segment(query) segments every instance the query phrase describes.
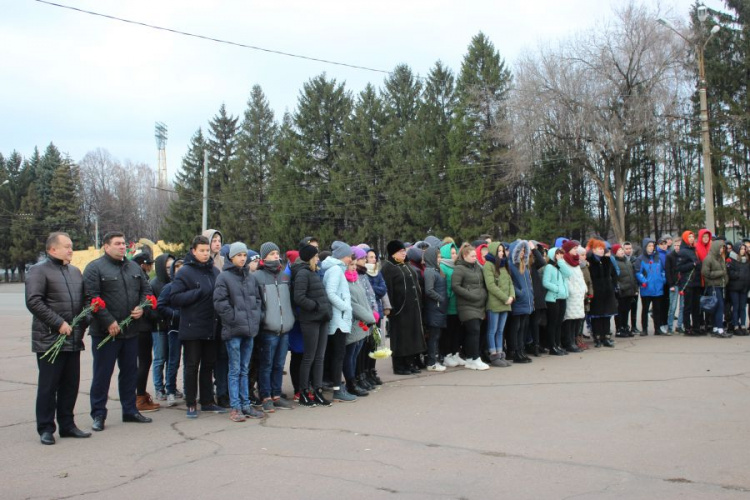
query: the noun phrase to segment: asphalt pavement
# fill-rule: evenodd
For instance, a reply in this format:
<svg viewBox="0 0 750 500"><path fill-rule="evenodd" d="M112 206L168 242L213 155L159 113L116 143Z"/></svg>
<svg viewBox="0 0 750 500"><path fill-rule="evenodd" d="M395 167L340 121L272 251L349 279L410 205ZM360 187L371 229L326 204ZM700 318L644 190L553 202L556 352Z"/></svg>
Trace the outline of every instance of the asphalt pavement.
<svg viewBox="0 0 750 500"><path fill-rule="evenodd" d="M478 372L457 368L410 377L393 376L389 361L378 361L379 371L386 383L376 392L354 403L339 403L330 408L301 408L276 412L263 421L231 422L227 415L201 414L197 420L186 420L184 404L149 414L152 424L121 423L115 375L113 379L106 430L87 439L58 439L56 446L41 446L35 429L36 360L30 349L30 316L23 303L23 285L4 284L0 286L0 315L5 332L0 338L0 495L3 499L48 498L118 499L227 498L328 499L332 498L467 499L500 498L543 499L721 499L750 498L750 336L727 339L648 336L618 340L615 349L602 348L568 356L535 358L531 364ZM90 430L88 394L91 380L91 343L87 337L76 417L79 428ZM286 376L284 390L291 393L291 382Z"/></svg>

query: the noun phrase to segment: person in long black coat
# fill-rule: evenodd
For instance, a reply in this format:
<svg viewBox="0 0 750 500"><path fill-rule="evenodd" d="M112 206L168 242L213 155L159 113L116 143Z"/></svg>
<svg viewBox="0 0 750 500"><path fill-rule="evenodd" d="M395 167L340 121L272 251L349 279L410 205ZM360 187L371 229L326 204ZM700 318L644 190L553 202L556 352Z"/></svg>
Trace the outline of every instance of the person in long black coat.
<svg viewBox="0 0 750 500"><path fill-rule="evenodd" d="M415 374L421 372L413 364L414 356L425 351L426 347L423 330L421 308L422 295L417 274L409 265L405 264L406 252L404 244L400 241L395 240L388 243L387 247L388 259L383 264L381 272L385 281L392 307L392 311L389 318L391 327L390 334L394 373L401 375Z"/></svg>
<svg viewBox="0 0 750 500"><path fill-rule="evenodd" d="M603 240L593 239L587 245L589 252L587 256L594 293L590 303L589 313L591 317L593 334L595 339L595 347L602 345L606 347L615 347L608 337L610 332L611 318L617 314L618 306L615 292L618 282L617 274L612 261L609 257L605 257L605 244Z"/></svg>

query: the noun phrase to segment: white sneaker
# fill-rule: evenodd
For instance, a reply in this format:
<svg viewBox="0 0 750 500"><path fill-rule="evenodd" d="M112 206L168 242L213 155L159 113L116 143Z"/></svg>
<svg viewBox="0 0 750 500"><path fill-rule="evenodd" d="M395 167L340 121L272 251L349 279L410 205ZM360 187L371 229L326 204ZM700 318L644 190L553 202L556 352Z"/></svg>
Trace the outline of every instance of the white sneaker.
<svg viewBox="0 0 750 500"><path fill-rule="evenodd" d="M427 371L440 372L445 371L446 367L439 364L439 363L435 363L437 364L427 366Z"/></svg>
<svg viewBox="0 0 750 500"><path fill-rule="evenodd" d="M445 367L455 367L459 366L459 364L455 359L453 354L448 354L450 355L445 356L443 363Z"/></svg>
<svg viewBox="0 0 750 500"><path fill-rule="evenodd" d="M457 363L457 366L465 366L467 362L468 361L466 361L460 357L459 353L455 353L453 356L454 361Z"/></svg>
<svg viewBox="0 0 750 500"><path fill-rule="evenodd" d="M475 369L480 370L485 370L489 369L489 365L488 365L481 360L479 357L473 360L472 360L475 367L476 365Z"/></svg>
<svg viewBox="0 0 750 500"><path fill-rule="evenodd" d="M167 394L166 401L167 401L167 405L168 407L175 406L176 402L175 401L175 395L173 394Z"/></svg>

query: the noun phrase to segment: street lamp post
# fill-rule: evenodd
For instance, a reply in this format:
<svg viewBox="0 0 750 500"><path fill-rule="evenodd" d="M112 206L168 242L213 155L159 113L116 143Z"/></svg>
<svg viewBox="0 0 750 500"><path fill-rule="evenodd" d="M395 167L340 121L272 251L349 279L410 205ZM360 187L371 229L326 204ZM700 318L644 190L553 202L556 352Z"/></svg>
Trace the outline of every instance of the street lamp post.
<svg viewBox="0 0 750 500"><path fill-rule="evenodd" d="M679 32L672 23L664 19L658 19L659 23L670 29L687 42L695 45L699 72L699 91L702 155L704 170L704 190L706 221L706 229L715 234L715 222L712 167L707 98L707 85L705 71L705 59L704 55L707 44L720 29L719 25L714 26L705 42L701 43L699 39L691 41ZM703 4L697 7L697 14L702 26L708 16L708 10Z"/></svg>

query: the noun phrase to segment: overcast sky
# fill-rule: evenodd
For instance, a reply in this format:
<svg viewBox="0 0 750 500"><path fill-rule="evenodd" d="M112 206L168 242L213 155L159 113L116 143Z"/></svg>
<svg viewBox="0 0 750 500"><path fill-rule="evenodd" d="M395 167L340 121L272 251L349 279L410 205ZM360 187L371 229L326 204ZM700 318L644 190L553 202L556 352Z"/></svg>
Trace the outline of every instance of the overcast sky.
<svg viewBox="0 0 750 500"><path fill-rule="evenodd" d="M223 102L234 116L243 113L252 86L260 83L279 120L285 110L293 111L303 82L324 72L342 82L356 95L370 81L379 88L386 75L225 45L93 16L29 0L0 0L0 152L7 156L14 149L28 157L36 145L42 150L51 141L77 161L94 148L104 148L120 161L144 162L156 168L155 121L168 125L167 157L170 179L178 169L192 134L214 116ZM102 0L52 0L82 9L250 45L385 70L404 62L422 76L440 59L457 72L472 36L481 31L488 35L511 68L518 55L542 42L559 40L611 18L613 8L624 5L627 0L413 0L366 2L347 0L290 1ZM669 19L685 18L694 0L662 0L661 9ZM708 7L723 9L721 0L705 0ZM656 0L643 0L645 4L656 6Z"/></svg>

